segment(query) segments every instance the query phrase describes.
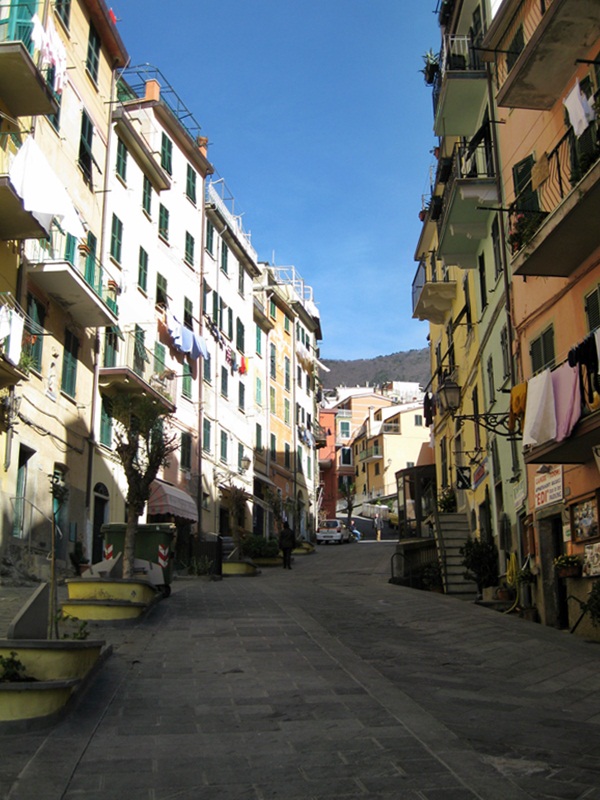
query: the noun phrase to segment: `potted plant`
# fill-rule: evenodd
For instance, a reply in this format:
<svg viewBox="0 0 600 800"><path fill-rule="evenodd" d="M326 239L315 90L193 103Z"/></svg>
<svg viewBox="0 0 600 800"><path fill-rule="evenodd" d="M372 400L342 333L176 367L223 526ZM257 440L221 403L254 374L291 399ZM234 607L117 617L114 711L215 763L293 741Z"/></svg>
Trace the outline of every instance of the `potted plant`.
<svg viewBox="0 0 600 800"><path fill-rule="evenodd" d="M424 66L420 71L424 74L426 85L432 85L436 75L439 70L439 55L435 53L431 48L423 56Z"/></svg>
<svg viewBox="0 0 600 800"><path fill-rule="evenodd" d="M581 574L581 560L579 556L563 554L555 558L553 563L556 573L559 578L576 577Z"/></svg>
<svg viewBox="0 0 600 800"><path fill-rule="evenodd" d="M476 584L480 595L484 588L492 587L498 584L499 573L497 549L492 541L486 541L479 538L469 537L459 552L462 558L462 563L466 570L464 577L468 580L473 580Z"/></svg>
<svg viewBox="0 0 600 800"><path fill-rule="evenodd" d="M454 513L457 509L457 501L455 491L446 487L442 492L438 499L438 510L443 513Z"/></svg>

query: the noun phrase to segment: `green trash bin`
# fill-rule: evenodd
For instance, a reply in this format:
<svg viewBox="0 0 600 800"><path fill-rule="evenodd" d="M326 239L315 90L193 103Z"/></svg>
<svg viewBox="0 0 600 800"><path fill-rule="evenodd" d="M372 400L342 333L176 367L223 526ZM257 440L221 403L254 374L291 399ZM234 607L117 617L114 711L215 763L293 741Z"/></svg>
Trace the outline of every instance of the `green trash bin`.
<svg viewBox="0 0 600 800"><path fill-rule="evenodd" d="M138 524L137 529L134 552L135 558L156 564L162 568L164 581L159 587L165 596L170 595L170 586L173 578L174 556L174 544L176 533L176 526L171 523ZM124 543L126 527L126 523L110 523L102 526L101 530L104 540L104 556L108 557L124 551Z"/></svg>

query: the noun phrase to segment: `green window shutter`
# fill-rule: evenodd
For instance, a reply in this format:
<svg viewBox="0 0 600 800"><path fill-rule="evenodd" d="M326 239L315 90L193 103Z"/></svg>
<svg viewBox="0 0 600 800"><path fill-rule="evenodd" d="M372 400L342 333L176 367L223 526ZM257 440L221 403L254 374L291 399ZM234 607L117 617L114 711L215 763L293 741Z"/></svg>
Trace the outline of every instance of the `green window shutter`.
<svg viewBox="0 0 600 800"><path fill-rule="evenodd" d="M150 218L151 214L152 188L150 180L144 175L143 180L143 185L142 204L143 210Z"/></svg>
<svg viewBox="0 0 600 800"><path fill-rule="evenodd" d="M110 255L117 263L121 264L123 231L123 223L114 213L112 217L111 234Z"/></svg>
<svg viewBox="0 0 600 800"><path fill-rule="evenodd" d="M138 286L145 294L147 291L148 269L148 254L141 246L139 250L138 269Z"/></svg>
<svg viewBox="0 0 600 800"><path fill-rule="evenodd" d="M91 184L92 180L92 148L94 127L91 120L87 113L83 110L79 148L78 161L79 166L82 171L86 183Z"/></svg>
<svg viewBox="0 0 600 800"><path fill-rule="evenodd" d="M214 227L211 221L207 219L206 228L206 248L209 253L213 254L214 240Z"/></svg>
<svg viewBox="0 0 600 800"><path fill-rule="evenodd" d="M162 373L165 371L165 355L166 351L165 346L157 342L154 349L154 372L160 375Z"/></svg>
<svg viewBox="0 0 600 800"><path fill-rule="evenodd" d="M100 443L107 447L111 447L112 445L113 420L110 411L110 401L108 398L102 397L100 427Z"/></svg>
<svg viewBox="0 0 600 800"><path fill-rule="evenodd" d="M262 331L260 327L256 324L256 352L258 355L262 355Z"/></svg>
<svg viewBox="0 0 600 800"><path fill-rule="evenodd" d="M122 139L118 138L117 141L116 170L117 175L126 183L127 167L127 161L128 151Z"/></svg>
<svg viewBox="0 0 600 800"><path fill-rule="evenodd" d="M184 361L183 367L182 390L182 395L187 399L191 399L192 395L192 376L191 369L188 363Z"/></svg>
<svg viewBox="0 0 600 800"><path fill-rule="evenodd" d="M190 233L186 231L185 236L185 242L184 259L187 264L193 265L194 261L195 242L194 238Z"/></svg>
<svg viewBox="0 0 600 800"><path fill-rule="evenodd" d="M600 288L596 286L596 289L585 297L585 308L589 332L593 331L600 326Z"/></svg>
<svg viewBox="0 0 600 800"><path fill-rule="evenodd" d="M118 331L113 327L108 327L105 331L105 338L104 349L103 366L107 368L114 367L117 365L118 346Z"/></svg>
<svg viewBox="0 0 600 800"><path fill-rule="evenodd" d="M211 452L211 422L205 418L203 421L203 428L202 447L204 452Z"/></svg>
<svg viewBox="0 0 600 800"><path fill-rule="evenodd" d="M211 371L211 361L210 357L203 359L203 380L210 384L212 380Z"/></svg>
<svg viewBox="0 0 600 800"><path fill-rule="evenodd" d="M238 407L240 411L245 411L245 383L240 382L238 386Z"/></svg>
<svg viewBox="0 0 600 800"><path fill-rule="evenodd" d="M221 431L220 436L220 461L226 464L228 456L227 449L228 451L228 445L227 434L225 431Z"/></svg>
<svg viewBox="0 0 600 800"><path fill-rule="evenodd" d="M44 305L38 300L33 295L29 294L27 300L27 310L28 320L26 324L27 331L31 334L33 340L31 344L27 345L27 351L33 360L32 367L36 372L41 372L42 366L42 359L43 343L44 337L40 334L43 329L45 320L46 312Z"/></svg>
<svg viewBox="0 0 600 800"><path fill-rule="evenodd" d="M191 470L192 454L192 439L190 433L186 432L181 432L180 449L180 468L186 470Z"/></svg>
<svg viewBox="0 0 600 800"><path fill-rule="evenodd" d="M167 242L168 242L169 238L169 211L164 205L160 204L159 209L159 221L158 230L159 236Z"/></svg>
<svg viewBox="0 0 600 800"><path fill-rule="evenodd" d="M516 201L516 209L524 211L539 211L539 204L537 192L532 189L531 173L534 163L534 157L531 155L517 163L513 168L513 182Z"/></svg>
<svg viewBox="0 0 600 800"><path fill-rule="evenodd" d="M236 347L239 352L244 353L245 347L245 330L243 322L238 318L236 320Z"/></svg>
<svg viewBox="0 0 600 800"><path fill-rule="evenodd" d="M161 141L161 167L170 175L172 175L172 150L173 146L171 141L163 131Z"/></svg>
<svg viewBox="0 0 600 800"><path fill-rule="evenodd" d="M256 439L255 444L257 451L262 452L263 447L262 440L262 426L257 423L255 427L255 437Z"/></svg>
<svg viewBox="0 0 600 800"><path fill-rule="evenodd" d="M79 342L76 336L70 330L66 329L63 353L63 358L61 384L61 390L71 397L75 397L76 387L77 361L79 346Z"/></svg>
<svg viewBox="0 0 600 800"><path fill-rule="evenodd" d="M187 167L186 182L186 195L195 205L196 201L196 195L197 175L193 168L188 163Z"/></svg>
<svg viewBox="0 0 600 800"><path fill-rule="evenodd" d="M188 297L184 298L183 322L184 326L191 330L193 329L193 303Z"/></svg>
<svg viewBox="0 0 600 800"><path fill-rule="evenodd" d="M86 63L86 68L94 83L97 84L98 80L100 53L101 42L100 37L93 25L90 24Z"/></svg>
<svg viewBox="0 0 600 800"><path fill-rule="evenodd" d="M233 312L232 308L228 308L227 325L227 335L230 340L233 340Z"/></svg>
<svg viewBox="0 0 600 800"><path fill-rule="evenodd" d="M156 305L168 306L167 280L164 276L157 272L156 291Z"/></svg>
<svg viewBox="0 0 600 800"><path fill-rule="evenodd" d="M75 237L71 234L67 233L66 239L65 252L65 260L71 264L75 266L76 262L76 241Z"/></svg>
<svg viewBox="0 0 600 800"><path fill-rule="evenodd" d="M228 271L228 248L226 244L222 241L221 256L221 269L226 275Z"/></svg>
<svg viewBox="0 0 600 800"><path fill-rule="evenodd" d="M213 310L212 319L214 324L219 325L219 319L220 299L218 293L215 291L213 291Z"/></svg>

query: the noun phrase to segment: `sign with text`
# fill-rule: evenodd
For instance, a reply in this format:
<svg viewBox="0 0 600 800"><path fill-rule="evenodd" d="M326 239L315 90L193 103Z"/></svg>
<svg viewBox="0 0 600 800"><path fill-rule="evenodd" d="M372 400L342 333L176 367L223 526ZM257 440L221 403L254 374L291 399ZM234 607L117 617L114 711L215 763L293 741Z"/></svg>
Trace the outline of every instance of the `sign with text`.
<svg viewBox="0 0 600 800"><path fill-rule="evenodd" d="M536 474L534 482L535 502L535 508L537 509L549 504L562 502L563 498L563 467L560 465L549 469L547 472Z"/></svg>

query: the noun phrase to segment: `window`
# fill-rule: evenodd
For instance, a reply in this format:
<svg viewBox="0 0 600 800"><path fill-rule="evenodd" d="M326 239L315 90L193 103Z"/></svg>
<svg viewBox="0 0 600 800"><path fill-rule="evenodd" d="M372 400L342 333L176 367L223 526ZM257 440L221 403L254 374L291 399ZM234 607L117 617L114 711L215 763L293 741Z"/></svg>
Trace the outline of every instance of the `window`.
<svg viewBox="0 0 600 800"><path fill-rule="evenodd" d="M70 16L71 0L55 0L55 11L58 16L61 20L67 30L69 28Z"/></svg>
<svg viewBox="0 0 600 800"><path fill-rule="evenodd" d="M258 423L256 423L255 430L255 446L257 451L261 453L263 449L262 436L262 426Z"/></svg>
<svg viewBox="0 0 600 800"><path fill-rule="evenodd" d="M142 207L144 212L150 217L151 215L152 189L151 181L144 175L143 180L143 186Z"/></svg>
<svg viewBox="0 0 600 800"><path fill-rule="evenodd" d="M539 211L539 204L537 190L532 189L532 181L531 174L534 163L534 157L531 155L516 164L513 168L513 179L516 207L519 211L530 212L535 212ZM535 220L536 214L530 216ZM528 222L526 213L526 223ZM529 222L532 224L531 217Z"/></svg>
<svg viewBox="0 0 600 800"><path fill-rule="evenodd" d="M284 317L284 331L289 334L291 330L291 322L290 318L286 315Z"/></svg>
<svg viewBox="0 0 600 800"><path fill-rule="evenodd" d="M221 254L221 269L226 275L228 272L228 246L222 241Z"/></svg>
<svg viewBox="0 0 600 800"><path fill-rule="evenodd" d="M238 471L242 473L242 460L244 457L244 446L242 443L238 443L238 456L237 461Z"/></svg>
<svg viewBox="0 0 600 800"><path fill-rule="evenodd" d="M161 167L170 175L172 175L172 158L173 144L163 131L161 139Z"/></svg>
<svg viewBox="0 0 600 800"><path fill-rule="evenodd" d="M180 468L187 471L191 470L192 458L192 438L190 432L181 432L180 449Z"/></svg>
<svg viewBox="0 0 600 800"><path fill-rule="evenodd" d="M159 207L159 217L158 232L160 237L167 243L169 239L169 211L164 205L160 204Z"/></svg>
<svg viewBox="0 0 600 800"><path fill-rule="evenodd" d="M43 329L46 313L46 309L44 304L31 294L28 294L27 301L27 313L28 319L26 323L26 329L30 335L30 342L25 346L27 354L32 358L32 369L37 372L41 372L42 366L42 354L44 337L40 334Z"/></svg>
<svg viewBox="0 0 600 800"><path fill-rule="evenodd" d="M191 369L190 365L186 362L183 363L182 384L182 396L187 399L192 399L192 376Z"/></svg>
<svg viewBox="0 0 600 800"><path fill-rule="evenodd" d="M285 424L289 426L291 422L291 409L290 400L284 397L284 420Z"/></svg>
<svg viewBox="0 0 600 800"><path fill-rule="evenodd" d="M257 377L256 380L255 393L256 391L255 397L255 401L257 405L262 406L262 381L260 377Z"/></svg>
<svg viewBox="0 0 600 800"><path fill-rule="evenodd" d="M167 281L165 277L159 273L157 273L156 288L156 296L155 305L161 305L167 307L168 305L167 285Z"/></svg>
<svg viewBox="0 0 600 800"><path fill-rule="evenodd" d="M596 287L592 292L585 296L585 300L584 303L587 321L588 329L591 332L600 326L600 287Z"/></svg>
<svg viewBox="0 0 600 800"><path fill-rule="evenodd" d="M193 303L187 296L184 300L183 321L183 325L190 330L193 330Z"/></svg>
<svg viewBox="0 0 600 800"><path fill-rule="evenodd" d="M220 461L223 463L227 463L228 455L228 437L226 431L221 431L220 436Z"/></svg>
<svg viewBox="0 0 600 800"><path fill-rule="evenodd" d="M210 358L203 358L203 380L210 384L212 381L211 366L211 362Z"/></svg>
<svg viewBox="0 0 600 800"><path fill-rule="evenodd" d="M86 68L93 81L97 84L98 79L100 52L101 43L99 34L98 34L93 25L90 24L86 63Z"/></svg>
<svg viewBox="0 0 600 800"><path fill-rule="evenodd" d="M500 237L498 218L496 215L492 223L491 230L494 264L494 276L497 281L502 273L502 259Z"/></svg>
<svg viewBox="0 0 600 800"><path fill-rule="evenodd" d="M196 201L196 195L197 175L193 168L188 163L187 167L186 180L186 195L195 205Z"/></svg>
<svg viewBox="0 0 600 800"><path fill-rule="evenodd" d="M511 72L510 71L516 62L525 45L523 25L521 25L518 29L513 39L508 46L507 51L506 62L507 72Z"/></svg>
<svg viewBox="0 0 600 800"><path fill-rule="evenodd" d="M245 328L243 322L237 317L236 324L236 346L237 350L241 353L245 353Z"/></svg>
<svg viewBox="0 0 600 800"><path fill-rule="evenodd" d="M507 326L503 326L501 330L500 337L502 357L503 374L503 378L507 379L510 375L511 367L511 357L509 345L508 330Z"/></svg>
<svg viewBox="0 0 600 800"><path fill-rule="evenodd" d="M238 385L238 406L239 410L243 412L245 409L245 384L241 382Z"/></svg>
<svg viewBox="0 0 600 800"><path fill-rule="evenodd" d="M287 469L291 469L291 449L289 443L286 442L284 445L284 465Z"/></svg>
<svg viewBox="0 0 600 800"><path fill-rule="evenodd" d="M291 363L289 357L285 356L284 359L284 386L286 391L290 391L291 387Z"/></svg>
<svg viewBox="0 0 600 800"><path fill-rule="evenodd" d="M270 368L270 376L272 379L276 379L276 348L275 344L271 343L270 346L270 362L269 360Z"/></svg>
<svg viewBox="0 0 600 800"><path fill-rule="evenodd" d="M238 290L239 294L243 297L245 292L245 271L242 265L243 264L239 264L238 281Z"/></svg>
<svg viewBox="0 0 600 800"><path fill-rule="evenodd" d="M71 397L75 397L76 386L77 361L79 345L79 340L70 330L66 329L64 342L62 372L61 383L61 390Z"/></svg>
<svg viewBox="0 0 600 800"><path fill-rule="evenodd" d="M256 324L256 352L258 356L262 355L262 332L259 326Z"/></svg>
<svg viewBox="0 0 600 800"><path fill-rule="evenodd" d="M145 374L145 365L149 360L145 345L145 331L136 323L134 331L134 349L133 368L135 373L141 376Z"/></svg>
<svg viewBox="0 0 600 800"><path fill-rule="evenodd" d="M270 434L270 454L273 461L276 461L277 447L277 440L275 434Z"/></svg>
<svg viewBox="0 0 600 800"><path fill-rule="evenodd" d="M271 298L269 305L269 314L271 318L276 319L276 310L277 312L275 301Z"/></svg>
<svg viewBox="0 0 600 800"><path fill-rule="evenodd" d="M350 438L350 421L340 421L340 437L346 439Z"/></svg>
<svg viewBox="0 0 600 800"><path fill-rule="evenodd" d="M118 344L119 336L118 329L114 327L108 327L105 331L104 355L103 360L103 367L109 368L117 366Z"/></svg>
<svg viewBox="0 0 600 800"><path fill-rule="evenodd" d="M271 386L269 390L270 398L270 413L274 415L278 414L277 413L276 396L276 391L274 386Z"/></svg>
<svg viewBox="0 0 600 800"><path fill-rule="evenodd" d="M165 346L156 341L154 349L154 362L153 369L154 373L160 376L165 370L165 358L166 350Z"/></svg>
<svg viewBox="0 0 600 800"><path fill-rule="evenodd" d="M111 447L112 445L113 420L111 414L111 404L109 399L102 396L100 422L100 443L107 447Z"/></svg>
<svg viewBox="0 0 600 800"><path fill-rule="evenodd" d="M118 137L117 142L116 171L117 175L126 183L127 161L128 151L123 141Z"/></svg>
<svg viewBox="0 0 600 800"><path fill-rule="evenodd" d="M480 291L480 301L482 310L486 308L488 301L487 297L486 274L485 254L481 253L478 258L479 287Z"/></svg>
<svg viewBox="0 0 600 800"><path fill-rule="evenodd" d="M203 451L208 453L211 452L211 422L205 418L203 421L203 426L202 447Z"/></svg>
<svg viewBox="0 0 600 800"><path fill-rule="evenodd" d="M214 242L214 227L211 221L207 219L206 230L206 248L209 253L213 254Z"/></svg>
<svg viewBox="0 0 600 800"><path fill-rule="evenodd" d="M298 472L302 474L304 473L303 460L303 453L301 445L298 445L297 450L297 466Z"/></svg>
<svg viewBox="0 0 600 800"><path fill-rule="evenodd" d="M195 242L194 237L190 233L186 231L185 236L185 246L184 259L187 264L193 266L194 262L194 258Z"/></svg>
<svg viewBox="0 0 600 800"><path fill-rule="evenodd" d="M532 368L532 372L534 375L547 368L553 368L555 359L553 326L549 326L539 337L531 341L530 348L530 352Z"/></svg>
<svg viewBox="0 0 600 800"><path fill-rule="evenodd" d="M145 294L147 291L148 267L148 253L140 246L138 261L138 286Z"/></svg>
<svg viewBox="0 0 600 800"><path fill-rule="evenodd" d="M227 367L221 367L221 394L224 398L228 398L228 371Z"/></svg>
<svg viewBox="0 0 600 800"><path fill-rule="evenodd" d="M119 218L113 213L112 220L111 231L110 254L113 259L119 264L121 263L123 232L123 224Z"/></svg>
<svg viewBox="0 0 600 800"><path fill-rule="evenodd" d="M495 402L495 384L494 375L493 360L490 355L487 362L487 373L489 401L489 406Z"/></svg>
<svg viewBox="0 0 600 800"><path fill-rule="evenodd" d="M92 146L94 130L93 125L90 118L86 112L82 110L82 118L80 139L78 161L79 166L83 173L84 180L88 185L92 185L92 164L93 160L92 151Z"/></svg>
<svg viewBox="0 0 600 800"><path fill-rule="evenodd" d="M347 447L342 447L340 454L340 466L352 466L352 452L351 448Z"/></svg>

